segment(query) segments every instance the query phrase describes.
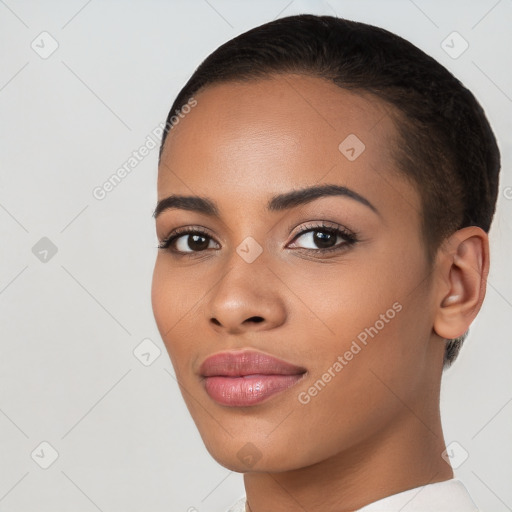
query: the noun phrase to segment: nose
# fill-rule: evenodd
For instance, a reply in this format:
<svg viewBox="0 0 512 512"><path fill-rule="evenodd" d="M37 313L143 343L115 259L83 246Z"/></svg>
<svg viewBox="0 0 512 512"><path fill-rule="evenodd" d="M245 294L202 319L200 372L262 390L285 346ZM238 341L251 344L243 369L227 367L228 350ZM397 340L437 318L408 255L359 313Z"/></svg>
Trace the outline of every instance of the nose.
<svg viewBox="0 0 512 512"><path fill-rule="evenodd" d="M229 267L211 293L206 307L210 325L217 331L222 331L226 334L241 334L248 331L258 331L276 328L284 323L286 316L286 310L281 283L274 273L270 270L261 257L251 263L247 263L236 252L231 259Z"/></svg>

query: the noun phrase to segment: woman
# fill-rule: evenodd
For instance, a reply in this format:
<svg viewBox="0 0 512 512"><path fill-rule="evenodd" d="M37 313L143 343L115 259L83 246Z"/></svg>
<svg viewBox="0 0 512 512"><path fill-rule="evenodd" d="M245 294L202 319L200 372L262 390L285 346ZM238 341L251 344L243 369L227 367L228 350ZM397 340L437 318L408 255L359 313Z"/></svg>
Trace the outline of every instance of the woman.
<svg viewBox="0 0 512 512"><path fill-rule="evenodd" d="M441 65L408 42L378 27L326 16L301 15L276 20L249 31L222 45L199 66L177 97L170 111L160 150L156 227L160 246L153 277L152 302L158 328L169 353L184 399L210 454L223 466L243 473L246 495L232 510L249 512L389 510L477 510L462 482L454 478L438 412L442 370L452 364L483 301L489 267L488 233L495 209L500 161L495 139L483 111L471 93Z"/></svg>

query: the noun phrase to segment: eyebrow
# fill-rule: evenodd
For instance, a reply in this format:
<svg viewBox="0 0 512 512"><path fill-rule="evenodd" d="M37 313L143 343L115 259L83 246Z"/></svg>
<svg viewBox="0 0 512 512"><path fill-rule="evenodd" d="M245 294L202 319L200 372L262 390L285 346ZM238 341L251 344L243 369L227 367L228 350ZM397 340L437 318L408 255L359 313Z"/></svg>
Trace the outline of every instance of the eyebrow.
<svg viewBox="0 0 512 512"><path fill-rule="evenodd" d="M346 187L332 184L321 185L295 190L274 196L267 202L267 210L274 212L281 211L309 203L319 198L330 196L341 196L349 198L358 202L366 206L379 216L381 215L377 208L361 195ZM205 197L193 196L172 195L163 199L158 202L152 217L156 218L163 212L170 209L180 209L198 212L210 216L220 218L219 208L213 200Z"/></svg>

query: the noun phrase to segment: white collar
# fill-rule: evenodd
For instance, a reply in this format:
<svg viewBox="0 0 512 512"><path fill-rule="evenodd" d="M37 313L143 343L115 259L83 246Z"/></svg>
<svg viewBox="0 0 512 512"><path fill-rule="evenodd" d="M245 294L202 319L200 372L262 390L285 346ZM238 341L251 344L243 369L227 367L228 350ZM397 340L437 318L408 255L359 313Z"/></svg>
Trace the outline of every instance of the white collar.
<svg viewBox="0 0 512 512"><path fill-rule="evenodd" d="M356 512L478 512L478 509L472 500L466 488L460 480L454 478L449 480L439 482L418 487L389 496L367 505ZM243 497L232 506L227 512L245 512L245 497Z"/></svg>
<svg viewBox="0 0 512 512"><path fill-rule="evenodd" d="M460 480L454 478L445 481L429 484L395 494L384 498L363 507L357 512L460 512L478 512L478 508L472 500L466 488Z"/></svg>

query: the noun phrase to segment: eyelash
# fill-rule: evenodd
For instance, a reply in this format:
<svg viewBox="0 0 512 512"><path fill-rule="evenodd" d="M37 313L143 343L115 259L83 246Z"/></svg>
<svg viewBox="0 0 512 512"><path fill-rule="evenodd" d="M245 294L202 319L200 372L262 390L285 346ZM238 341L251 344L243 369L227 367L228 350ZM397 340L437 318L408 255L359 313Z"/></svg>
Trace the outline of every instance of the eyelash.
<svg viewBox="0 0 512 512"><path fill-rule="evenodd" d="M328 233L332 235L340 236L345 242L328 248L311 249L307 248L297 248L300 250L317 253L324 254L345 250L356 243L358 240L357 234L339 225L335 227L321 223L304 226L306 227L294 236L292 242L307 233L312 232L319 232ZM158 245L158 249L168 250L178 257L192 257L207 250L186 252L178 251L171 247L174 242L185 235L199 235L214 240L203 228L197 227L186 227L177 229L173 232Z"/></svg>

